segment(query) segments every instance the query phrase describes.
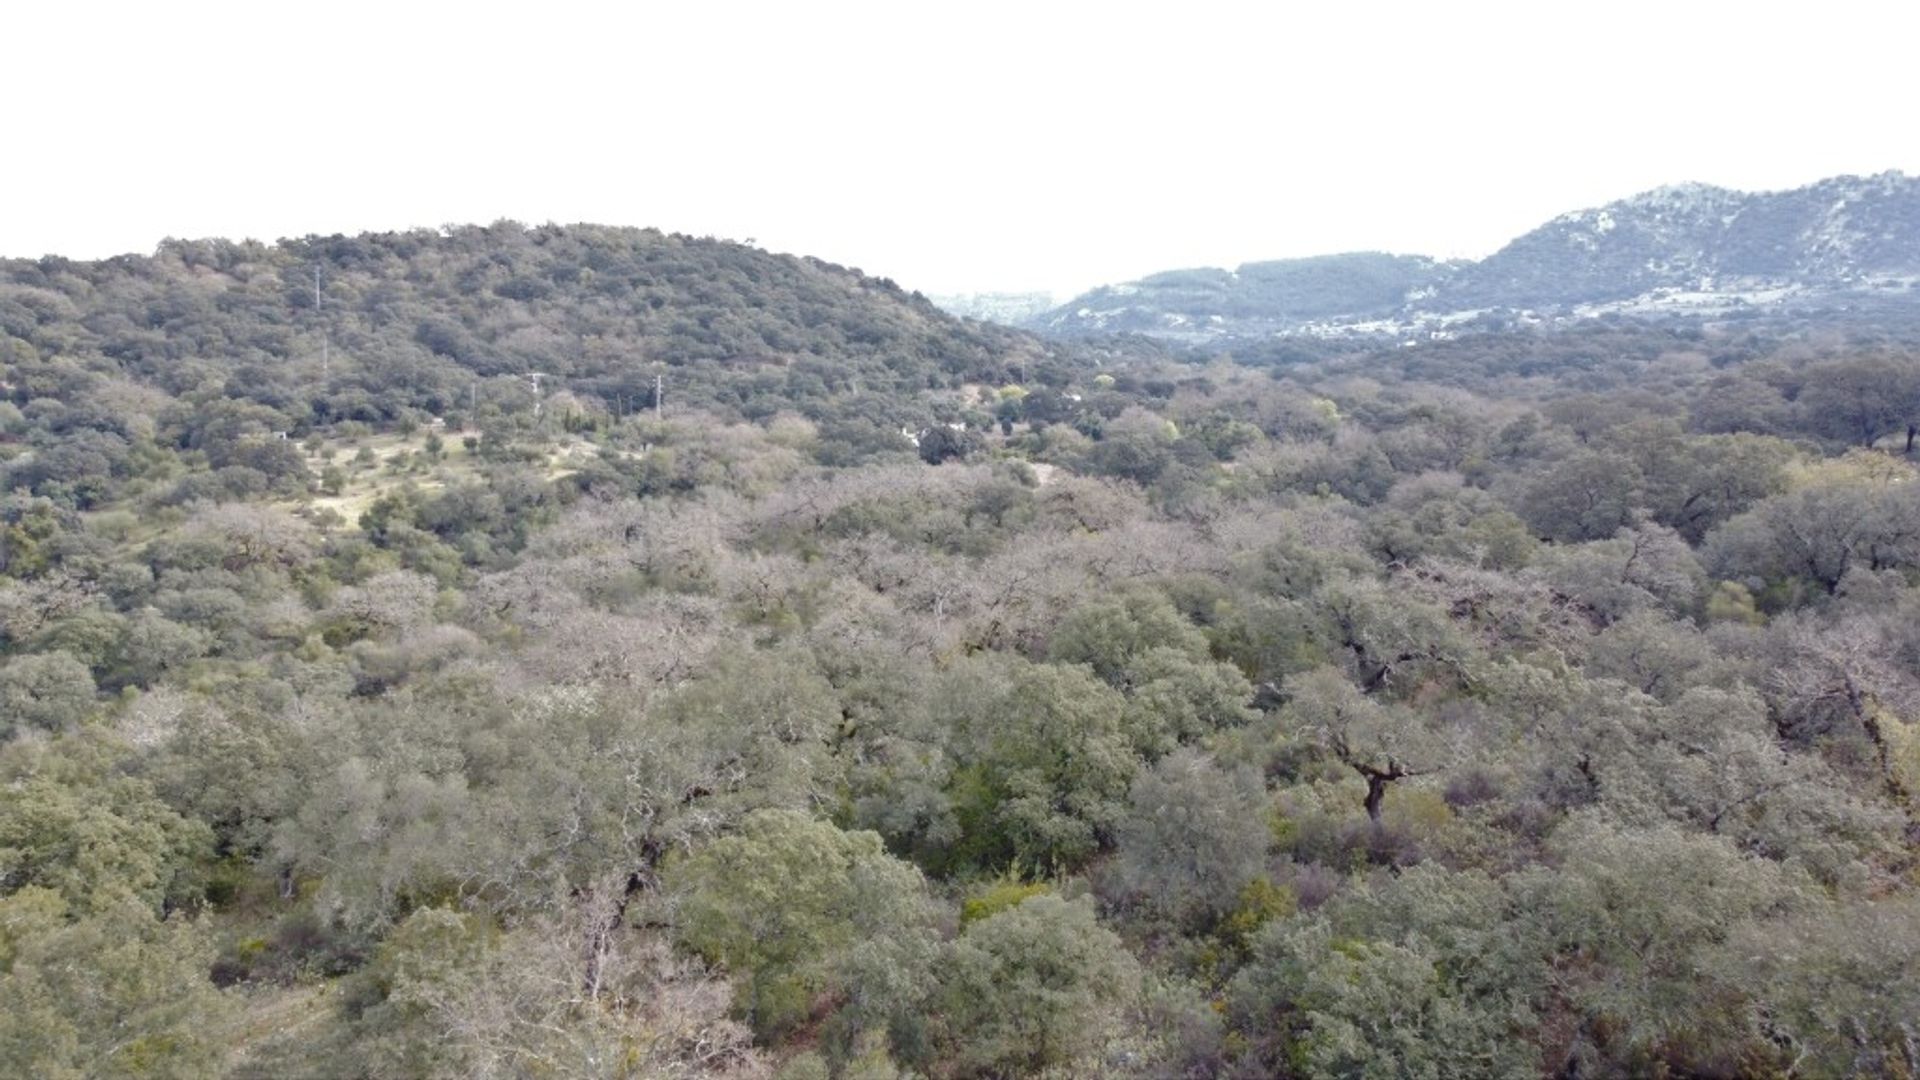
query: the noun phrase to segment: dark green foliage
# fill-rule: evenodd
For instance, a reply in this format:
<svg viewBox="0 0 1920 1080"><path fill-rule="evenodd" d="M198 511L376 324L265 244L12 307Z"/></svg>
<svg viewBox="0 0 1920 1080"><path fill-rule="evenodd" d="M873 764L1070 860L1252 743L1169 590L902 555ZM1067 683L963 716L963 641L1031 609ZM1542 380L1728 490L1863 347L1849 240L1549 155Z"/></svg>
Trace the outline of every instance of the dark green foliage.
<svg viewBox="0 0 1920 1080"><path fill-rule="evenodd" d="M958 430L939 424L920 435L917 449L921 458L925 463L937 465L950 460L964 460L980 452L985 447L985 441L978 433L968 430Z"/></svg>
<svg viewBox="0 0 1920 1080"><path fill-rule="evenodd" d="M1204 754L1180 750L1138 775L1130 791L1128 815L1120 825L1116 866L1120 889L1150 910L1178 924L1206 926L1231 911L1265 867L1270 834L1265 793L1258 778L1250 769L1224 770Z"/></svg>
<svg viewBox="0 0 1920 1080"><path fill-rule="evenodd" d="M204 928L179 919L162 921L137 903L123 902L88 911L72 911L55 892L29 885L0 899L0 1018L0 1071L21 1077L204 1078L219 1076L231 1050L219 1033L234 1003L205 980L211 957Z"/></svg>
<svg viewBox="0 0 1920 1080"><path fill-rule="evenodd" d="M1138 974L1117 937L1097 923L1091 905L1042 894L968 926L943 957L940 996L944 1041L956 1076L1028 1075L1046 1068L1071 1065L1097 1051L1114 1011L1133 991Z"/></svg>
<svg viewBox="0 0 1920 1080"><path fill-rule="evenodd" d="M716 841L694 858L669 867L664 886L681 894L677 931L684 944L726 968L738 978L737 1008L757 1032L778 1034L802 1020L815 995L825 992L849 999L842 1036L849 1047L863 1027L882 1031L909 1023L927 988L934 945L924 884L917 870L885 854L875 833L846 833L793 812L769 810L747 816L738 833Z"/></svg>
<svg viewBox="0 0 1920 1080"><path fill-rule="evenodd" d="M963 831L959 852L963 863L995 868L1011 862L1053 870L1074 869L1111 842L1138 759L1125 735L1122 696L1093 679L1086 668L1010 661L1000 665L976 661L949 682L952 736L958 765L951 782L952 801Z"/></svg>
<svg viewBox="0 0 1920 1080"><path fill-rule="evenodd" d="M33 729L56 731L76 725L93 707L96 687L87 665L64 651L20 656L0 667L0 717L0 735L10 736L19 731Z"/></svg>

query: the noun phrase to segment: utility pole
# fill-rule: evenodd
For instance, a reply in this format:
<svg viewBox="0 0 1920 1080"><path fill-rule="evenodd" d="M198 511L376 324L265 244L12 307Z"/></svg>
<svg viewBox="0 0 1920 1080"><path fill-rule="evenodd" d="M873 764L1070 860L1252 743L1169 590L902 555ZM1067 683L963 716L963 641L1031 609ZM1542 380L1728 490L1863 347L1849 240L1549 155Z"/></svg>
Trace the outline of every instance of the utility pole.
<svg viewBox="0 0 1920 1080"><path fill-rule="evenodd" d="M528 376L535 399L534 406L534 416L537 421L542 415L543 402L541 394L540 380L548 373L534 372Z"/></svg>
<svg viewBox="0 0 1920 1080"><path fill-rule="evenodd" d="M660 422L663 414L663 394L664 388L663 373L656 371L654 399L656 422Z"/></svg>
<svg viewBox="0 0 1920 1080"><path fill-rule="evenodd" d="M323 300L321 289L321 269L317 264L314 268L314 302L317 316L320 318L323 341L323 382L330 377L330 339L324 317Z"/></svg>

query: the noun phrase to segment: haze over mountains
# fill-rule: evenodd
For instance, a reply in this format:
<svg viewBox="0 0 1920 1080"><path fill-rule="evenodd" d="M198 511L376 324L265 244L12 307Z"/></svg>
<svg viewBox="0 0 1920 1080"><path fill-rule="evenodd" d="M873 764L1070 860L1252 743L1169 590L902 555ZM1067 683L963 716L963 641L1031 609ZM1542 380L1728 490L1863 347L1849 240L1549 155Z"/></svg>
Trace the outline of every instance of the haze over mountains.
<svg viewBox="0 0 1920 1080"><path fill-rule="evenodd" d="M1093 290L1019 325L1068 337L1129 332L1187 341L1280 334L1339 336L1439 331L1486 316L1562 318L1609 314L1729 316L1911 299L1920 276L1920 179L1889 171L1872 177L1836 177L1790 191L1747 193L1695 183L1664 187L1599 207L1565 213L1513 241L1486 259L1449 261L1369 252L1250 263L1237 268L1176 270Z"/></svg>
<svg viewBox="0 0 1920 1080"><path fill-rule="evenodd" d="M977 292L975 293L937 294L927 297L938 307L952 314L1010 325L1018 325L1052 310L1054 306L1054 295L1047 292Z"/></svg>

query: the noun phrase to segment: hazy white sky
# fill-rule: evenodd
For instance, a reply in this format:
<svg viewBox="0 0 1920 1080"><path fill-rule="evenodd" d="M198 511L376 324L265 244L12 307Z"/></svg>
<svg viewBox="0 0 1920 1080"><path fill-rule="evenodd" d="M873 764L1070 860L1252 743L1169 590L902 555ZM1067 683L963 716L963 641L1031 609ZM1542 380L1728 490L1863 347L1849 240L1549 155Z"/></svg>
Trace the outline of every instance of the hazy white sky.
<svg viewBox="0 0 1920 1080"><path fill-rule="evenodd" d="M1777 189L1844 172L1920 171L1912 55L1920 8L1900 3L1362 3L803 3L446 4L21 2L6 15L7 160L0 168L0 256L149 252L162 237L307 235L499 220L620 223L739 239L847 263L921 290L1074 289L1163 269L1360 249L1479 256L1552 215L1680 180Z"/></svg>

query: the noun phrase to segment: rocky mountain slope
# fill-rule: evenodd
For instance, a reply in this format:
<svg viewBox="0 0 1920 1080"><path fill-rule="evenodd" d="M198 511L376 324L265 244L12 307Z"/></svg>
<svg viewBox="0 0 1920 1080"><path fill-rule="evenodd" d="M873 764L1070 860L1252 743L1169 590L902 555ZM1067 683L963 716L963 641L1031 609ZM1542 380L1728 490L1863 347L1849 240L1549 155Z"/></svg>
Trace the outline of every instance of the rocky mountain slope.
<svg viewBox="0 0 1920 1080"><path fill-rule="evenodd" d="M1250 264L1237 269L1176 271L1094 290L1026 323L1032 328L1069 336L1130 331L1184 340L1294 332L1333 334L1432 329L1498 311L1577 317L1617 312L1708 315L1914 296L1920 277L1920 179L1891 171L1877 176L1832 178L1792 191L1749 193L1698 184L1670 186L1553 219L1482 260L1452 263L1368 253Z"/></svg>

